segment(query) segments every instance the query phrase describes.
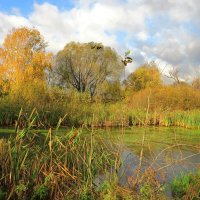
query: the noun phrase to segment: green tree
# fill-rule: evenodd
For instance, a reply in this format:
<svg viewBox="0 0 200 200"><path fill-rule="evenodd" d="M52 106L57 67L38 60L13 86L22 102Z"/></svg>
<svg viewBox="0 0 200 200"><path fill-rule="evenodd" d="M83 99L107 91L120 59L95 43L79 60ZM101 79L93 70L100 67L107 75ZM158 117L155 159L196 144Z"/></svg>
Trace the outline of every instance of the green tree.
<svg viewBox="0 0 200 200"><path fill-rule="evenodd" d="M100 43L96 43L92 42L88 43L79 43L71 42L65 46L63 50L59 51L56 57L56 60L54 70L55 79L58 84L67 88L71 87L75 89L80 92L89 92L92 98L96 94L97 90L102 83L106 80L115 80L120 76L124 66L123 65L121 57L112 49L110 47L104 46Z"/></svg>
<svg viewBox="0 0 200 200"><path fill-rule="evenodd" d="M161 85L162 81L161 80L161 76L158 68L155 62L151 62L143 65L137 69L132 73L128 76L128 80L127 81L128 87L134 90L134 91L138 91L144 89L148 87L156 87L160 85Z"/></svg>

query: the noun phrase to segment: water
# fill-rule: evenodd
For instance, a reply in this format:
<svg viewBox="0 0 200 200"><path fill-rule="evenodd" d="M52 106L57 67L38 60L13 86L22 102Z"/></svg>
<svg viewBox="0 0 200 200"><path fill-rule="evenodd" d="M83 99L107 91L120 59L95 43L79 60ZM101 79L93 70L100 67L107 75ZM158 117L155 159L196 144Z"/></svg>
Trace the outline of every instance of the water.
<svg viewBox="0 0 200 200"><path fill-rule="evenodd" d="M145 139L143 159L141 171L145 171L149 167L155 170L157 178L161 183L165 183L169 184L175 177L179 176L184 173L196 173L200 164L200 130L193 130L181 128L173 128L149 127L146 131L146 135ZM134 128L122 130L116 129L96 130L96 134L100 134L102 136L106 138L106 141L112 141L118 145L118 149L121 155L122 164L118 172L119 183L125 186L129 186L131 177L136 177L136 175L140 157L142 138L145 129L143 128L134 127ZM169 187L166 191L167 196L171 198L171 191Z"/></svg>
<svg viewBox="0 0 200 200"><path fill-rule="evenodd" d="M180 128L149 127L146 131L145 143L144 148L144 156L141 171L145 171L146 168L151 167L156 171L159 181L165 183L169 183L176 177L184 173L192 172L196 173L199 166L200 168L200 130L195 130ZM133 128L121 129L98 129L94 130L94 135L99 135L103 137L107 142L111 141L116 144L122 160L122 164L118 172L119 183L125 186L129 186L129 181L130 177L136 176L139 160L141 148L142 137L145 130L144 128L134 127ZM14 130L10 129L0 129L0 138L5 137L7 138L14 134ZM104 178L103 174L100 178L99 176L96 185L100 184ZM172 191L168 190L166 195L170 196ZM67 132L65 130L61 130L62 134Z"/></svg>

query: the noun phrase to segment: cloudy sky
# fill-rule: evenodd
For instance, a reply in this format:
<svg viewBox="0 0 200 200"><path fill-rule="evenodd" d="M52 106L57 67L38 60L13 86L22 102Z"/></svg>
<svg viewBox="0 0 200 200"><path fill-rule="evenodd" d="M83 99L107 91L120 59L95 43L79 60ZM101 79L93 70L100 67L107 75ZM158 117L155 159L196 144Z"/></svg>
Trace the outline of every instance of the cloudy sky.
<svg viewBox="0 0 200 200"><path fill-rule="evenodd" d="M106 45L112 46L121 56L128 49L130 49L134 58L134 63L130 64L126 70L128 74L143 63L149 61L155 60L164 74L172 67L179 69L181 77L188 80L196 76L200 76L200 0L54 0L0 0L0 45L2 45L4 39L9 30L15 27L25 26L37 28L48 43L48 49L55 53L63 48L66 43L72 41L87 42L92 41L101 42Z"/></svg>

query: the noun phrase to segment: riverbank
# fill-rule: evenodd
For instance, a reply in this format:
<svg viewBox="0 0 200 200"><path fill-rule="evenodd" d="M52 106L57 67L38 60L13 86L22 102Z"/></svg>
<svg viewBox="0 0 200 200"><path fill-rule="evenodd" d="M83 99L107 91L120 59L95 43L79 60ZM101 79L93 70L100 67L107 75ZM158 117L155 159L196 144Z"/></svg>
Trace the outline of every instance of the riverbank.
<svg viewBox="0 0 200 200"><path fill-rule="evenodd" d="M200 129L200 110L176 111L159 111L149 112L147 116L146 110L131 110L126 107L123 107L119 105L111 106L95 105L90 107L90 110L84 109L80 112L73 113L69 113L60 112L61 115L55 114L54 112L50 114L46 113L40 113L37 109L34 115L35 119L35 124L40 128L56 127L57 123L61 116L65 116L62 121L61 125L65 127L78 127L83 126L92 127L121 127L142 126L146 125L150 126L171 127L180 127L196 129ZM6 110L0 114L0 127L13 127L18 118L18 113L21 111L17 109L11 112ZM21 121L21 125L25 124L28 117L28 113L31 113L31 111L24 110L23 115Z"/></svg>

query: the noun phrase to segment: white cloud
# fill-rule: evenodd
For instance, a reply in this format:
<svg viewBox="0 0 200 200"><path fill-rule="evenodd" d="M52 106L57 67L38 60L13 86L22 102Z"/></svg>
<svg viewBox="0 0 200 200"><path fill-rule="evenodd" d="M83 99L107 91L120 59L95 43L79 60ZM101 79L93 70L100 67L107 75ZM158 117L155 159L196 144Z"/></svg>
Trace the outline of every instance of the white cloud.
<svg viewBox="0 0 200 200"><path fill-rule="evenodd" d="M137 35L139 39L140 40L144 41L148 39L148 34L144 31L140 32L137 34Z"/></svg>
<svg viewBox="0 0 200 200"><path fill-rule="evenodd" d="M1 13L0 14L0 43L2 44L6 35L11 29L15 27L26 26L30 26L29 20L23 17L14 15L9 15Z"/></svg>
<svg viewBox="0 0 200 200"><path fill-rule="evenodd" d="M67 42L74 41L86 42L93 41L101 42L107 45L114 47L118 52L122 53L128 49L132 49L135 62L127 70L129 73L139 65L148 60L159 60L169 65L180 67L183 76L193 76L199 68L200 58L200 41L199 32L195 35L187 26L196 26L198 32L200 29L200 25L198 21L200 14L200 5L198 0L169 0L165 1L159 0L125 0L127 1L118 0L114 1L110 0L76 0L75 7L69 10L61 10L56 6L48 3L40 4L34 4L33 12L26 18L20 15L19 9L15 8L12 15L6 14L0 12L0 42L2 43L4 38L9 30L13 27L26 26L37 28L44 36L49 45L48 49L56 52L64 47ZM126 38L119 38L118 32L122 32L126 33Z"/></svg>

